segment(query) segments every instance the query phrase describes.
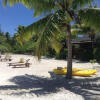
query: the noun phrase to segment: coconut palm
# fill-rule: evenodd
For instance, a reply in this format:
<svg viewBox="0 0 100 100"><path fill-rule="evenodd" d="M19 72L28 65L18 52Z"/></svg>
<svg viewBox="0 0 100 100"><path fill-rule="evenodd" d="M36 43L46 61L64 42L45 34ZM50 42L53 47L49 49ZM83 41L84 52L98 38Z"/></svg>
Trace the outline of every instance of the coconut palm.
<svg viewBox="0 0 100 100"><path fill-rule="evenodd" d="M24 40L23 36L25 33L25 27L20 25L19 25L17 29L16 38L16 39L18 42L19 43L21 44L19 45L23 45L24 44Z"/></svg>
<svg viewBox="0 0 100 100"><path fill-rule="evenodd" d="M4 34L0 28L0 52L7 52L11 51L11 46L8 42L7 44L7 38Z"/></svg>
<svg viewBox="0 0 100 100"><path fill-rule="evenodd" d="M69 79L73 78L72 77L72 44L71 39L72 41L71 28L71 22L78 23L84 23L92 27L98 29L96 30L100 31L99 25L100 27L100 25L98 21L100 21L100 16L99 18L100 13L100 9L98 9L94 8L92 4L94 2L95 4L95 0L2 0L4 1L4 5L7 5L8 2L10 6L11 6L17 3L21 3L25 5L26 7L30 9L34 9L34 16L41 16L41 15L45 16L45 17L27 27L26 35L27 34L36 34L38 35L37 46L37 54L40 59L40 56L48 49L48 45L51 45L58 53L61 47L61 45L59 42L58 37L60 33L66 32L66 41L68 49L68 58L67 69L67 73L66 77Z"/></svg>
<svg viewBox="0 0 100 100"><path fill-rule="evenodd" d="M26 27L24 26L19 25L17 29L17 33L14 35L16 35L16 39L17 41L20 45L24 45L24 43L28 40L30 39L27 39L33 36L28 35L28 37L25 33L25 31Z"/></svg>

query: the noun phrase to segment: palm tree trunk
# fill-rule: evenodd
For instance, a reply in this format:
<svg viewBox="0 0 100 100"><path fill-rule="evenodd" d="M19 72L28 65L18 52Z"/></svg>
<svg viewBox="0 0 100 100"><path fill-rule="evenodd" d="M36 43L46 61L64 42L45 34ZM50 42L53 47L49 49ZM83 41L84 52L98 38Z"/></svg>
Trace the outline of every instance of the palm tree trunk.
<svg viewBox="0 0 100 100"><path fill-rule="evenodd" d="M69 23L67 26L67 43L68 53L68 57L67 68L67 72L66 77L67 79L71 79L72 77L72 43L71 30L71 25Z"/></svg>
<svg viewBox="0 0 100 100"><path fill-rule="evenodd" d="M91 39L92 45L91 43L92 47L91 49L92 53L92 59L94 59L94 55L93 52L94 46L95 34L96 33L92 32L88 35L91 35L89 36Z"/></svg>

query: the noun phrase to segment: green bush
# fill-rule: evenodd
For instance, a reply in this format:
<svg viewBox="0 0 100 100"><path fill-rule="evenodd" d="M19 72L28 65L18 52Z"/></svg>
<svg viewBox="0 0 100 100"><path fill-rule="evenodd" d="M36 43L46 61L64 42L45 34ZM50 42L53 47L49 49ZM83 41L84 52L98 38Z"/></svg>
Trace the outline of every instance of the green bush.
<svg viewBox="0 0 100 100"><path fill-rule="evenodd" d="M54 57L56 53L52 48L49 48L46 53L45 56L52 57Z"/></svg>
<svg viewBox="0 0 100 100"><path fill-rule="evenodd" d="M92 64L96 63L96 59L92 59L94 60L90 60L91 65Z"/></svg>
<svg viewBox="0 0 100 100"><path fill-rule="evenodd" d="M66 59L67 55L67 49L65 47L64 49L60 51L60 53L55 55L55 58L58 59Z"/></svg>
<svg viewBox="0 0 100 100"><path fill-rule="evenodd" d="M95 46L93 50L94 59L97 59L95 60L100 61L100 38L99 36L96 40L96 42Z"/></svg>
<svg viewBox="0 0 100 100"><path fill-rule="evenodd" d="M80 58L78 58L82 61L90 61L88 60L93 59L93 54L92 50L88 49L84 49L81 53L80 51Z"/></svg>
<svg viewBox="0 0 100 100"><path fill-rule="evenodd" d="M94 59L97 59L95 60L100 61L100 47L96 47L96 49L95 47L93 52L94 56Z"/></svg>

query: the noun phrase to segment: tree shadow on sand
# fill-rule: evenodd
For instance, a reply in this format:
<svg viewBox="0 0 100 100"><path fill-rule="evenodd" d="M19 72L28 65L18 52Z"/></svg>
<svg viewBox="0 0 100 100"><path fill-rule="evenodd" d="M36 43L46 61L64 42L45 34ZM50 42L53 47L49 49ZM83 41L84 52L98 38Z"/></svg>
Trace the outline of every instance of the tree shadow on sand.
<svg viewBox="0 0 100 100"><path fill-rule="evenodd" d="M66 80L65 77L61 76L59 77L61 78L56 78L52 79L52 78L39 77L34 75L30 75L26 74L27 75L13 77L13 78L8 81L10 81L16 84L14 85L8 85L0 86L0 92L2 91L6 91L10 90L13 91L8 94L13 95L20 95L28 93L33 93L38 96L39 95L44 95L48 94L55 93L59 92L61 88L62 88L69 91L79 95L82 95L85 99L86 100L100 100L100 77L92 78L77 78L70 80ZM96 99L93 99L94 98Z"/></svg>

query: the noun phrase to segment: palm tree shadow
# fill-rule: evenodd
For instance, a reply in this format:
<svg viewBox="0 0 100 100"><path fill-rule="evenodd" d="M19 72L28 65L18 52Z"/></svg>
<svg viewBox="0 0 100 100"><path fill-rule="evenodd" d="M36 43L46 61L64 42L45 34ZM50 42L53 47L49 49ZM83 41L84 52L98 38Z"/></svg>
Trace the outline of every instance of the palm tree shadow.
<svg viewBox="0 0 100 100"><path fill-rule="evenodd" d="M97 99L98 100L100 100L100 95L99 90L100 92L100 79L99 77L95 78L78 78L70 80L66 80L65 77L55 78L54 79L50 78L41 77L33 75L29 75L28 74L20 76L13 77L13 78L8 81L10 81L16 84L14 85L8 85L0 86L0 92L3 91L9 91L7 90L13 91L8 94L13 95L20 95L28 93L32 93L38 96L39 95L43 95L59 92L61 88L62 88L69 91L79 95L82 95L85 99L85 100L97 100L93 99L90 98L94 98L98 97L99 99Z"/></svg>

